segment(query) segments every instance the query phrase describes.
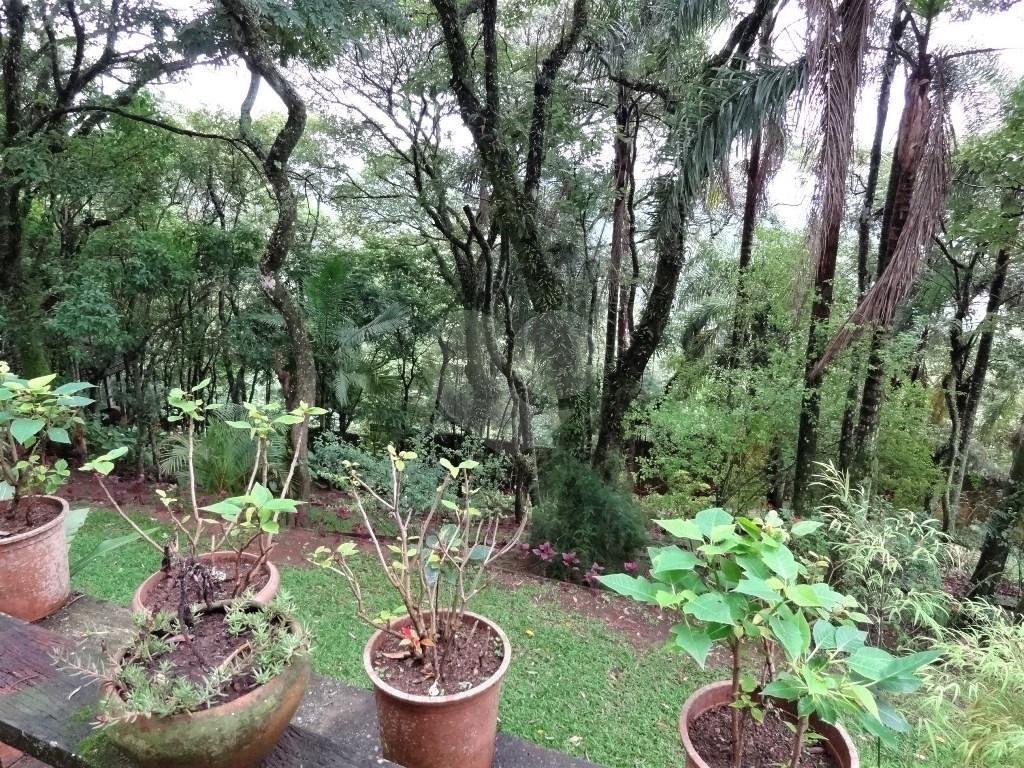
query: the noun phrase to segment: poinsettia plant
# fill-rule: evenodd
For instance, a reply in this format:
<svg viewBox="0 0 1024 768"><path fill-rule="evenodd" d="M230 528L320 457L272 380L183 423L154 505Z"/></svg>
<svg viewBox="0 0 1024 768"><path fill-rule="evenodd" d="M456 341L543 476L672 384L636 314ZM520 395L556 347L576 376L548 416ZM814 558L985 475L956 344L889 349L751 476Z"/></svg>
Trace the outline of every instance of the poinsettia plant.
<svg viewBox="0 0 1024 768"><path fill-rule="evenodd" d="M486 587L488 570L497 560L516 548L528 523L528 515L501 541L501 514L475 506L471 473L479 463L470 459L455 465L446 459L439 461L444 473L430 508L421 510L403 503L403 479L407 464L418 459L413 451L400 451L390 444L387 449L391 472L391 492L381 495L361 477L358 465L346 461L354 501L371 541L375 556L387 580L400 596L402 609L373 614L366 605L363 588L351 561L360 553L356 543L347 540L334 549L320 547L309 557L312 562L343 577L355 599L358 619L399 639L404 654L423 664L426 673L438 676L437 651L455 636L471 600ZM378 531L379 524L367 508L371 498L397 532L393 542L384 541ZM408 625L397 630L391 623L403 613L409 618ZM449 498L449 492L457 489L456 498Z"/></svg>
<svg viewBox="0 0 1024 768"><path fill-rule="evenodd" d="M50 444L71 445L74 430L84 423L79 411L94 401L80 394L93 386L84 382L71 382L55 387L56 373L26 380L12 372L7 363L0 361L0 501L10 501L8 515L14 516L22 497L36 493L52 494L64 484L71 473L64 459L52 461L46 452Z"/></svg>
<svg viewBox="0 0 1024 768"><path fill-rule="evenodd" d="M621 594L677 613L681 620L672 627L673 644L704 666L714 644L725 645L731 658L733 765L740 767L746 728L750 720L763 720L765 696L797 702L798 726L794 734L794 750L798 760L811 714L827 722L854 714L879 731L903 725L874 701L874 692L886 690L865 677L862 662L870 655L880 659L878 648L867 650L857 624L868 620L853 598L839 593L825 583L811 581L809 567L798 559L788 545L792 538L812 534L822 523L808 520L788 525L773 510L760 517L734 516L722 508L703 509L695 518L654 521L682 543L650 548L650 578L622 573L598 577L605 586ZM743 672L744 652L754 647L761 663L760 681ZM781 647L787 669L779 675L776 652ZM929 658L916 657L923 665Z"/></svg>
<svg viewBox="0 0 1024 768"><path fill-rule="evenodd" d="M280 532L282 515L295 513L302 502L288 497L301 452L294 451L287 475L279 491L275 493L269 488L268 467L269 444L274 434L299 424L309 425L310 419L325 414L325 410L303 403L288 412L273 404L265 406L246 404L246 420L226 422L229 427L249 432L256 445L254 461L244 493L203 506L199 505L194 458L196 429L218 405L204 402L200 394L209 384L208 380L187 391L175 388L168 395L168 404L172 411L169 421L184 422L187 442L188 500L183 504L162 489L157 490L158 498L168 511L175 530L173 538L161 544L141 530L110 493L104 479L114 469L114 463L127 452L127 448L118 448L84 465L81 469L94 473L109 502L134 529L163 555L163 571L182 580L191 578L200 584L202 593L207 594L212 575L210 567L197 558L204 552L230 551L234 553L237 578L231 597L238 597L250 587L252 578L259 573L272 552L274 536ZM242 561L245 553L256 555L251 567L243 570Z"/></svg>

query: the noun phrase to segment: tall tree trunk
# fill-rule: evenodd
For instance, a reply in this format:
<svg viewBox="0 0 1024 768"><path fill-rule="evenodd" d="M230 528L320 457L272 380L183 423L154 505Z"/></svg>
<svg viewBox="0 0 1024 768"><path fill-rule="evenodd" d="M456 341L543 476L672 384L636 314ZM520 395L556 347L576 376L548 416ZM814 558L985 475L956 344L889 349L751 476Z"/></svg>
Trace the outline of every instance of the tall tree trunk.
<svg viewBox="0 0 1024 768"><path fill-rule="evenodd" d="M626 246L627 228L627 206L629 171L631 149L630 145L629 94L626 86L618 85L615 113L615 133L613 143L614 153L612 169L613 189L612 229L608 271L607 306L603 374L603 386L608 387L617 361L621 338L622 314L619 306L622 302L621 277L623 255Z"/></svg>
<svg viewBox="0 0 1024 768"><path fill-rule="evenodd" d="M966 397L960 417L960 424L953 482L949 492L949 503L955 521L958 510L969 458L969 449L977 413L985 383L995 336L997 316L1003 302L1003 296L1011 258L1009 248L1003 248L998 252L995 270L990 284L985 317L983 321L973 368L967 386Z"/></svg>
<svg viewBox="0 0 1024 768"><path fill-rule="evenodd" d="M741 351L746 345L749 338L747 313L748 273L750 267L760 193L759 184L761 168L762 140L763 131L759 129L751 144L746 171L746 185L737 272L736 296L728 361L729 367L734 369L738 366Z"/></svg>
<svg viewBox="0 0 1024 768"><path fill-rule="evenodd" d="M813 73L825 102L822 120L822 139L817 196L820 208L812 225L811 249L814 263L814 293L805 359L804 388L800 412L793 492L794 512L804 514L810 502L810 484L818 449L821 395L820 378L815 372L817 362L824 349L832 311L834 283L839 242L845 204L845 188L852 148L855 105L860 83L861 67L870 19L870 6L865 0L850 0L837 9L840 28L835 30L823 20L820 35L821 60L813 63Z"/></svg>
<svg viewBox="0 0 1024 768"><path fill-rule="evenodd" d="M239 123L242 134L250 148L261 160L264 173L270 185L277 208L277 216L259 264L260 286L269 301L283 318L290 349L292 370L287 391L288 406L295 408L299 403L313 404L316 398L317 380L314 352L302 307L289 286L283 266L294 242L298 212L297 199L288 174L288 163L296 146L304 133L306 122L306 107L302 98L271 56L258 19L247 0L221 0L221 4L237 25L236 48L252 73L251 86L243 105ZM251 132L251 110L261 78L268 83L287 108L287 118L268 150L262 147ZM311 477L308 465L308 428L303 422L292 429L292 449L298 457L295 495L306 500L311 492Z"/></svg>
<svg viewBox="0 0 1024 768"><path fill-rule="evenodd" d="M892 85L898 61L899 45L909 20L903 0L896 0L890 27L887 50L882 69L876 113L875 128L869 158L868 172L858 220L858 245L857 250L858 298L862 300L869 286L870 274L868 262L871 240L871 226L880 171L885 128L888 117ZM850 471L856 448L856 426L861 400L861 388L860 384L862 359L859 353L854 358L841 431L839 454L839 467L845 471Z"/></svg>
<svg viewBox="0 0 1024 768"><path fill-rule="evenodd" d="M971 598L988 597L993 594L1005 568L1010 549L1009 537L1024 515L1024 419L1013 438L1013 459L1006 490L998 507L993 513L989 521L979 561L971 578L971 588L969 594Z"/></svg>
<svg viewBox="0 0 1024 768"><path fill-rule="evenodd" d="M888 265L909 216L919 162L927 131L931 108L929 97L930 75L927 63L927 51L921 50L918 62L907 81L905 104L899 127L884 212L876 271L876 279L881 277ZM883 399L886 376L884 351L889 335L889 328L876 328L872 334L867 369L855 438L855 457L851 467L854 483L868 479L872 473L881 404Z"/></svg>

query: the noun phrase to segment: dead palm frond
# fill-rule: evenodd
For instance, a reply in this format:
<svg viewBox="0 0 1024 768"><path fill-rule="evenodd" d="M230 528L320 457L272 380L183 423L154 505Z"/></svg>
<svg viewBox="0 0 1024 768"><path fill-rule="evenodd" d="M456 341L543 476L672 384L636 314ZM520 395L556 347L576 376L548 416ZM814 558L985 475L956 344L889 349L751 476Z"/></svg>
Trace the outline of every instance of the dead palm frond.
<svg viewBox="0 0 1024 768"><path fill-rule="evenodd" d="M935 57L932 64L931 100L925 120L925 134L906 221L884 271L830 343L816 364L811 376L818 377L830 361L867 327L888 327L892 322L896 312L908 297L923 266L944 212L949 189L951 136L948 116L946 80L942 58Z"/></svg>

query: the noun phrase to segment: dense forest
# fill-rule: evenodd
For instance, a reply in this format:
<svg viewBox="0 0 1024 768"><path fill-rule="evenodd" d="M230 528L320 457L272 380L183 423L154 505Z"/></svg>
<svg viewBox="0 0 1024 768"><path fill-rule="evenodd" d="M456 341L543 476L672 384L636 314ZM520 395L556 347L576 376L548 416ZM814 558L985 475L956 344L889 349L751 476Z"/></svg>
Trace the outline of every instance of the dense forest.
<svg viewBox="0 0 1024 768"><path fill-rule="evenodd" d="M972 589L990 593L1020 541L1024 362L1021 239L1024 192L1024 85L1000 67L1000 52L955 41L958 24L1006 13L1004 0L813 0L799 6L780 0L569 0L565 2L236 0L174 5L138 0L4 0L0 20L3 107L0 130L0 356L23 377L50 373L96 384L96 402L77 440L92 449L129 445L128 476L158 480L179 471L182 443L166 408L167 391L208 383L209 401L316 405L328 414L274 448L277 462L297 451L297 496L333 481L346 459L370 466L387 444L485 458L486 482L518 518L533 511L532 545L548 542L590 564L630 560L641 546L645 518L684 516L708 506L811 514L822 494L820 474L838 471L880 503L935 523L961 543L982 549ZM224 69L245 74L238 92L218 94L223 110L189 108L181 95ZM215 418L202 430L213 485L230 483L230 437Z"/></svg>

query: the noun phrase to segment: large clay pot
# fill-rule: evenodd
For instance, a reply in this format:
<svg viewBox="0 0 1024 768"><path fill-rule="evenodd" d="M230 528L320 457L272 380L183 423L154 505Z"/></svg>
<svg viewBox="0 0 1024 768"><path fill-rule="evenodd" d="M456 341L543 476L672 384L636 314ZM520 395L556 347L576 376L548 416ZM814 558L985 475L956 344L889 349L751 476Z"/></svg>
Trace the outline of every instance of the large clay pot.
<svg viewBox="0 0 1024 768"><path fill-rule="evenodd" d="M69 509L66 500L53 496L41 496L60 510L56 518L37 528L17 535L0 539L0 611L26 621L35 621L49 615L66 603L70 593L70 579L65 520Z"/></svg>
<svg viewBox="0 0 1024 768"><path fill-rule="evenodd" d="M167 576L163 571L157 571L145 580L138 588L133 596L131 607L134 612L145 612L149 610L146 604L149 595ZM258 605L267 605L276 595L280 586L280 575L278 569L268 561L263 564L269 577L266 585L248 601ZM200 554L197 559L215 566L223 562L233 563L238 553L228 551ZM247 552L242 554L243 561L254 562L259 558L255 555Z"/></svg>
<svg viewBox="0 0 1024 768"><path fill-rule="evenodd" d="M682 709L679 720L679 732L687 758L687 768L708 768L708 764L698 754L691 741L689 734L690 725L705 712L720 707L728 706L731 700L731 682L727 680L710 684L699 689L687 699ZM823 737L825 746L840 768L860 768L859 757L855 746L844 728L827 724L812 717L810 723L811 728ZM776 705L792 714L793 710L789 703L779 701Z"/></svg>
<svg viewBox="0 0 1024 768"><path fill-rule="evenodd" d="M296 712L310 679L311 671L309 657L304 654L297 657L278 675L262 686L231 702L194 712L166 717L141 717L129 722L112 725L106 731L111 741L134 758L141 768L253 768L271 753ZM121 700L109 685L105 692L115 711Z"/></svg>
<svg viewBox="0 0 1024 768"><path fill-rule="evenodd" d="M434 697L407 693L393 687L379 677L373 666L373 657L386 638L380 630L372 636L365 647L363 656L364 668L374 686L382 751L384 758L408 768L491 768L494 757L499 699L503 680L511 660L511 647L506 635L497 625L478 615L465 613L464 621L484 623L502 641L503 659L498 670L483 684L462 693ZM400 629L411 622L407 617L391 623L392 629Z"/></svg>

